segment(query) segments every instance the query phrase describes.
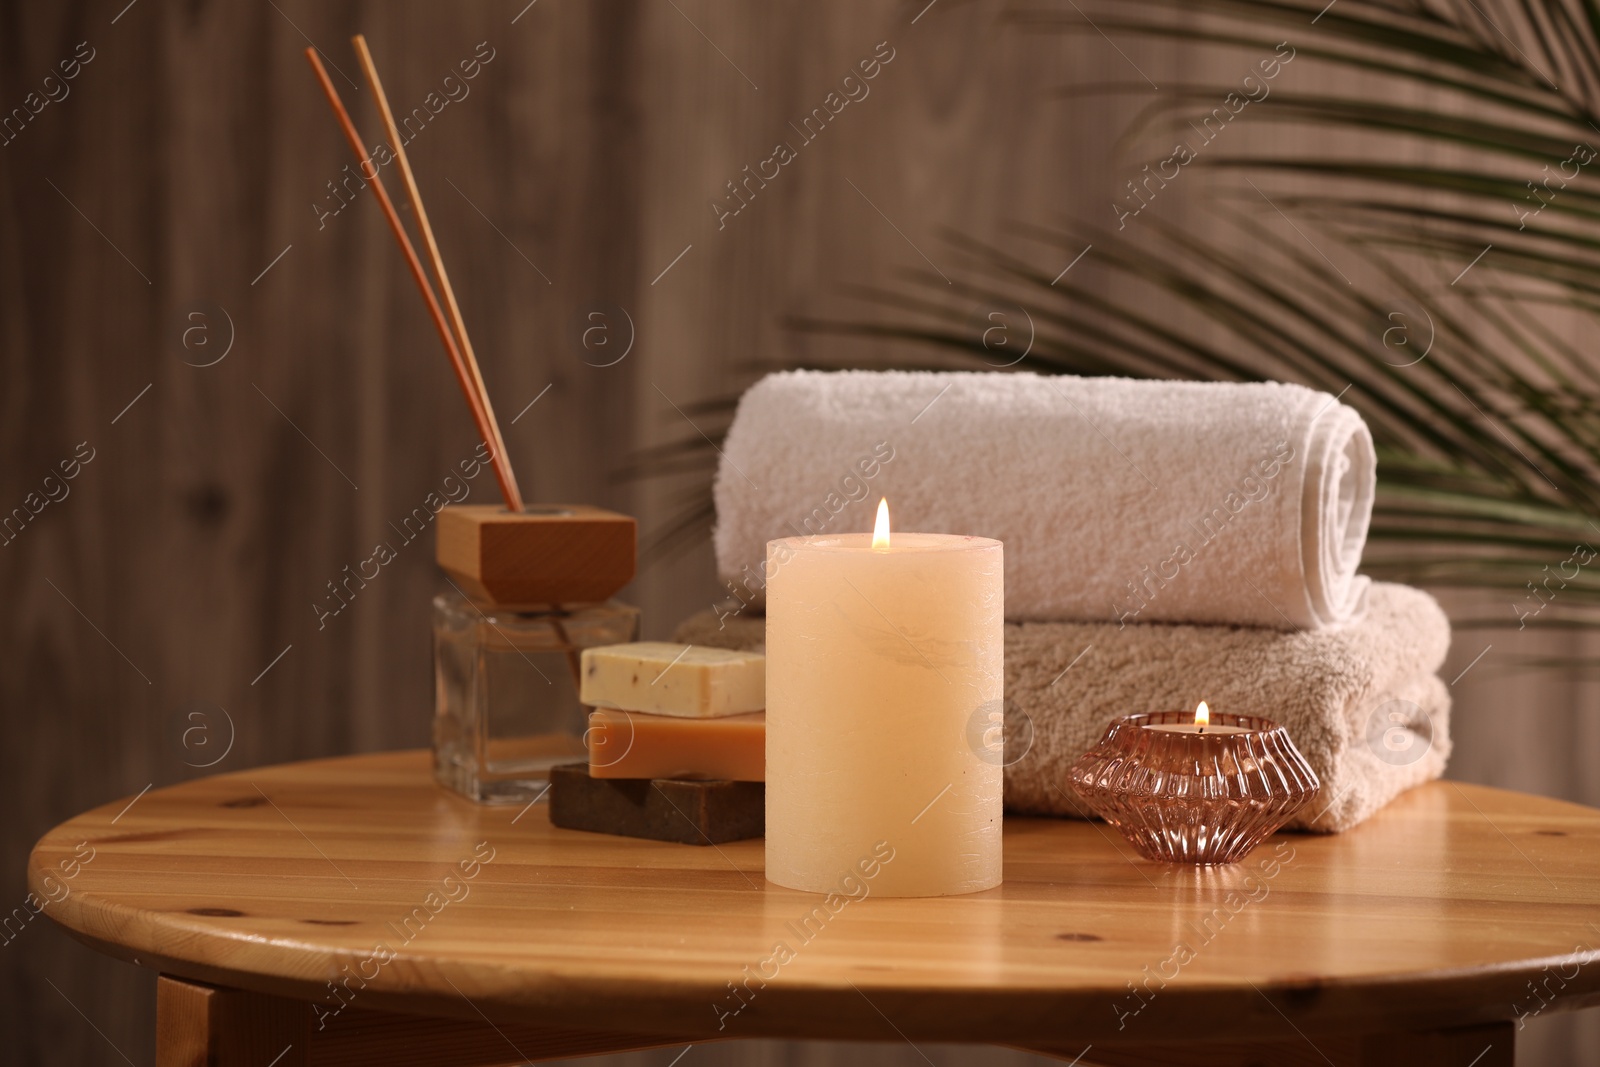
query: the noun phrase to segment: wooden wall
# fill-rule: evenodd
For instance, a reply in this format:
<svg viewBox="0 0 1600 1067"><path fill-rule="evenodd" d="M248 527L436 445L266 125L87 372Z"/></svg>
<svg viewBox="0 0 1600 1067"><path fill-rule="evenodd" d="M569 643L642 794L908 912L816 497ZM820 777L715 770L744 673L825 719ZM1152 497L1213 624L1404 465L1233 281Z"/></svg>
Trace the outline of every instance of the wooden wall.
<svg viewBox="0 0 1600 1067"><path fill-rule="evenodd" d="M18 106L84 41L93 51L62 100L48 104L0 148L0 514L20 504L84 442L94 458L0 553L0 812L0 901L22 902L27 848L46 828L81 809L198 774L215 757L219 771L335 753L425 744L430 706L427 603L437 584L426 540L408 547L338 615L318 621L327 582L368 553L474 446L462 403L379 214L367 196L325 217L349 157L299 52L314 41L373 141L377 125L346 40L365 31L400 110L421 104L463 60L490 55L462 96L432 115L410 146L525 488L537 499L590 501L638 513L649 538L703 473L643 483L616 478L635 450L715 427L694 402L739 390L766 364L840 355L845 343L796 335L783 319L849 307L845 288L947 260L941 227L994 236L1007 220L1108 219L1112 143L1139 99L1047 100L1044 90L1071 82L1133 78L1123 58L1100 37L1033 37L1004 25L997 2L740 4L720 0L413 3L207 0L0 2L0 109ZM152 980L37 923L0 948L0 1031L24 1063L152 1062ZM1600 802L1581 755L1594 747L1593 692L1555 680L1498 682L1484 669L1459 685L1457 775ZM869 88L736 216L719 221L710 204L883 41L894 55ZM717 596L706 543L651 560L630 591L654 637ZM911 1050L765 1046L697 1050L695 1062L922 1062ZM1530 1028L1529 1063L1579 1063L1574 1024L1541 1019ZM1123 41L1157 81L1189 69L1182 51ZM580 333L603 320L612 348L583 347ZM940 1064L995 1062L981 1053L942 1049Z"/></svg>

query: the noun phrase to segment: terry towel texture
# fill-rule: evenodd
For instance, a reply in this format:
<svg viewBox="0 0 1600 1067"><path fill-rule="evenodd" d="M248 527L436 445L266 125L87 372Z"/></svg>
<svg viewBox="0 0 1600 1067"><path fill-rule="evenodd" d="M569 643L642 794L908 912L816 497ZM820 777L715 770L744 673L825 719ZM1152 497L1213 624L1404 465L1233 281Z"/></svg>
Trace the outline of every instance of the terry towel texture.
<svg viewBox="0 0 1600 1067"><path fill-rule="evenodd" d="M1371 437L1357 412L1324 393L1286 383L1214 383L965 372L793 372L770 375L745 393L728 434L715 485L717 562L722 577L759 602L767 540L780 537L871 530L878 497L887 496L895 529L985 535L1005 542L1007 618L1017 620L1228 623L1309 630L1348 621L1362 611L1369 580L1357 574L1376 485Z"/></svg>
<svg viewBox="0 0 1600 1067"><path fill-rule="evenodd" d="M1356 825L1405 789L1441 776L1450 750L1448 688L1435 675L1447 652L1451 630L1443 612L1429 594L1403 586L1378 582L1370 590L1368 611L1358 622L1318 631L1286 632L1228 626L1041 623L1007 624L1005 638L1005 682L1008 744L1021 744L1031 723L1032 745L1020 759L1008 748L1004 793L1008 812L1078 816L1081 805L1064 781L1069 764L1097 742L1110 720L1132 712L1189 708L1203 698L1220 710L1265 716L1284 725L1321 780L1322 791L1290 826L1321 831L1340 831ZM677 631L680 642L751 649L764 643L764 618L749 611L733 616L710 609L686 620Z"/></svg>

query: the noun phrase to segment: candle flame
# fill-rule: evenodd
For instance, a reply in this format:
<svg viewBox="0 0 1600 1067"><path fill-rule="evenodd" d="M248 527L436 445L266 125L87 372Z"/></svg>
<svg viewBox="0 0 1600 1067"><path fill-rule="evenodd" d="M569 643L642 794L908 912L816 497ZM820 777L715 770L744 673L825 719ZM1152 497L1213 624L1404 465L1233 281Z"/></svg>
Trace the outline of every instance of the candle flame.
<svg viewBox="0 0 1600 1067"><path fill-rule="evenodd" d="M871 547L875 549L888 549L890 545L890 529L889 512L886 498L881 498L878 507Z"/></svg>
<svg viewBox="0 0 1600 1067"><path fill-rule="evenodd" d="M1205 701L1201 701L1196 708L1194 721L1196 726L1203 727L1210 725L1210 709Z"/></svg>

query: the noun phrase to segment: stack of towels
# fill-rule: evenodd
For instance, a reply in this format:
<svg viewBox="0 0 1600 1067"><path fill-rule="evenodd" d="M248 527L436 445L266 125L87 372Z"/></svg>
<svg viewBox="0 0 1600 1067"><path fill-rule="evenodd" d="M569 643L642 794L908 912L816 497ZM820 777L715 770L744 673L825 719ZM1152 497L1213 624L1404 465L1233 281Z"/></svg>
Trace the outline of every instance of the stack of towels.
<svg viewBox="0 0 1600 1067"><path fill-rule="evenodd" d="M765 544L771 538L870 530L879 497L889 498L896 529L981 535L1005 542L1007 808L1018 813L1077 815L1083 809L1064 781L1066 769L1119 715L1190 708L1203 698L1219 711L1265 716L1283 724L1322 780L1322 795L1291 825L1330 832L1356 825L1403 790L1441 775L1448 752L1448 690L1436 675L1449 647L1449 622L1427 593L1358 575L1376 483L1371 436L1358 414L1329 394L1286 383L1201 383L989 373L801 372L770 375L744 395L726 442L716 484L716 556L729 601L684 621L678 639L713 647L755 649L762 645Z"/></svg>

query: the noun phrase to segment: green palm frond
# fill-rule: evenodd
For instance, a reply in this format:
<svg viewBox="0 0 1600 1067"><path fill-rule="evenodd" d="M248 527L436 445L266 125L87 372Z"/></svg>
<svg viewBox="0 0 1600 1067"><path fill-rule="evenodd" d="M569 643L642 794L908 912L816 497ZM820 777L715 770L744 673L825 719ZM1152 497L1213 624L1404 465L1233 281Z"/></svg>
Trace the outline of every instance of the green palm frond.
<svg viewBox="0 0 1600 1067"><path fill-rule="evenodd" d="M1380 449L1379 495L1364 569L1380 577L1491 592L1508 604L1503 614L1456 620L1461 625L1516 625L1519 612L1543 605L1529 627L1600 627L1600 561L1572 562L1600 547L1600 352L1593 343L1600 311L1600 0L1108 0L1104 4L1014 11L1008 21L1025 33L1064 32L1172 41L1244 62L1208 65L1229 75L1152 89L1143 81L1052 90L1054 97L1138 93L1150 98L1119 141L1139 182L1178 138L1202 139L1194 166L1206 170L1207 218L1193 231L1162 218L1161 180L1126 193L1100 224L1019 224L1001 238L946 237L964 267L947 278L925 271L854 293L871 304L858 318L800 321L799 328L880 339L894 366L996 366L971 323L974 306L1023 306L1032 321L1031 345L1014 370L1227 380L1287 379L1339 394L1365 415ZM1244 120L1256 133L1214 144L1198 131L1230 93L1242 92L1239 76L1286 47L1295 54L1268 85L1258 73ZM1285 149L1271 131L1316 130L1312 152ZM677 534L711 520L703 493L673 528ZM1092 248L1069 274L1059 267Z"/></svg>

